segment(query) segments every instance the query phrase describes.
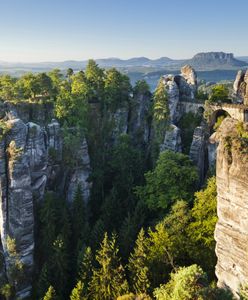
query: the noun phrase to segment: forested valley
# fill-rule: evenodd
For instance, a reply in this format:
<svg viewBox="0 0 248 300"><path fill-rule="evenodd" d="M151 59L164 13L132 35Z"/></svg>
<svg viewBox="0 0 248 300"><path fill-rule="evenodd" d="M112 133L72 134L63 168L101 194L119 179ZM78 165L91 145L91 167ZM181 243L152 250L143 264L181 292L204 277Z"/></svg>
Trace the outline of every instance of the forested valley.
<svg viewBox="0 0 248 300"><path fill-rule="evenodd" d="M182 151L176 152L161 146L164 141L165 132L171 132L171 118L167 92L161 79L153 94L145 81L139 81L132 87L128 77L113 68L104 71L91 59L85 70L75 73L70 68L65 75L56 69L48 73L32 74L28 73L19 78L13 78L7 75L0 76L0 96L2 108L6 102L12 107L35 107L36 111L45 107L59 123L63 144L60 159L57 149L48 148L48 161L55 166L59 159L64 175L80 167L82 140L87 143L90 165L90 172L87 182L90 191L87 197L83 186L78 183L69 202L65 190L58 187L64 178L61 174L46 187L42 199L34 195L34 263L32 269L32 292L29 299L112 300L142 300L232 299L232 295L226 290L218 288L216 284L215 269L216 262L214 232L217 219L217 196L215 174L214 170L208 170L204 175L204 180L200 180L198 170L189 157L189 152L194 130L201 122L207 122L201 113L188 113L182 116L178 123L182 133ZM25 266L18 252L19 245L14 236L8 235L6 248L11 261L9 271L11 282L2 275L0 291L3 299L14 299L16 293L27 275ZM3 113L0 120L1 133L1 141L7 137L11 129ZM22 150L12 143L8 148L9 157L15 157L13 164L17 163ZM208 98L203 93L203 102ZM143 110L136 108L141 103Z"/></svg>

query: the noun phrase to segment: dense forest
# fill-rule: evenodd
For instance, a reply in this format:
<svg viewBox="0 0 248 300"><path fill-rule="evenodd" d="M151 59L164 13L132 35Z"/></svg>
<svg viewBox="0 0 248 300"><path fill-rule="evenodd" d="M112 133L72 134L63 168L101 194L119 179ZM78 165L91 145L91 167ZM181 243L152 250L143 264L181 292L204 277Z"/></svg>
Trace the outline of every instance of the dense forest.
<svg viewBox="0 0 248 300"><path fill-rule="evenodd" d="M156 91L152 94L146 81L139 81L132 87L128 77L115 69L103 70L91 59L85 70L75 73L69 68L66 75L55 69L49 73L26 74L19 78L13 78L7 75L0 76L0 99L16 104L21 103L52 104L54 111L54 115L61 125L63 136L63 162L65 169L76 168L78 163L78 150L81 140L86 138L89 150L91 173L89 180L91 184L91 192L89 200L85 201L80 184L74 194L72 202L68 202L64 195L53 189L46 192L43 201L36 202L35 245L35 268L33 278L32 299L110 300L115 299L121 300L150 299L164 300L215 299L232 299L230 292L216 287L215 268L216 263L214 231L217 220L216 206L217 194L214 174L209 171L203 184L199 184L198 171L188 156L193 130L204 117L197 115L185 115L181 122L183 146L183 153L177 153L169 150L161 151L160 146L165 130L169 130L170 118L167 93L161 80L158 84ZM147 134L151 142L144 142L142 132L118 134L113 114L120 113L122 108L130 108L141 95L151 100L147 108L146 121L152 129ZM25 273L25 265L20 261L14 239L9 236L8 243L9 254L16 260L11 270L17 285ZM13 299L16 286L2 281L0 290L3 299ZM218 86L213 89L212 100L223 97L223 102L228 98L228 92L224 86ZM1 136L7 133L3 116L0 117ZM57 153L51 150L49 155L55 161ZM203 101L207 98L206 94L202 93Z"/></svg>

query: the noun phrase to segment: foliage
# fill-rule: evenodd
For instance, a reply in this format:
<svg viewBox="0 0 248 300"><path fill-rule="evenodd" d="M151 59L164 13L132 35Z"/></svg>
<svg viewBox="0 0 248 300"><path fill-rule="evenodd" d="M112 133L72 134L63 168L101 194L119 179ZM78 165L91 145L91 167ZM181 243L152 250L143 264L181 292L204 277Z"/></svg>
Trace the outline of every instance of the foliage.
<svg viewBox="0 0 248 300"><path fill-rule="evenodd" d="M84 249L83 254L81 260L79 256L79 263L78 261L79 269L78 275L80 281L83 283L83 289L84 295L87 294L88 289L90 280L91 280L93 267L93 255L90 247L88 247Z"/></svg>
<svg viewBox="0 0 248 300"><path fill-rule="evenodd" d="M134 94L150 94L150 88L146 81L144 80L139 80L135 83L134 90Z"/></svg>
<svg viewBox="0 0 248 300"><path fill-rule="evenodd" d="M131 253L129 260L128 268L130 273L130 277L132 285L132 290L137 294L147 293L148 290L150 286L148 275L147 258L147 252L145 238L145 233L143 229L144 228L142 228L138 235L134 249L133 253Z"/></svg>
<svg viewBox="0 0 248 300"><path fill-rule="evenodd" d="M44 300L57 300L56 292L54 288L51 286L50 286L47 291L43 299Z"/></svg>
<svg viewBox="0 0 248 300"><path fill-rule="evenodd" d="M248 300L248 285L242 285L240 289L239 295L241 300Z"/></svg>
<svg viewBox="0 0 248 300"><path fill-rule="evenodd" d="M182 147L183 153L188 154L189 154L190 150L190 148L193 138L194 131L196 127L200 125L202 117L200 114L195 114L191 112L187 113L185 113L181 118L178 125L181 131Z"/></svg>
<svg viewBox="0 0 248 300"><path fill-rule="evenodd" d="M78 282L75 287L72 291L70 296L70 300L84 300L88 298L85 298L83 293L84 287L84 285L82 281L78 281Z"/></svg>
<svg viewBox="0 0 248 300"><path fill-rule="evenodd" d="M191 202L193 194L198 178L197 172L195 168L190 160L186 155L179 153L175 153L171 151L163 151L160 155L155 168L154 171L150 171L145 174L146 184L144 187L137 187L137 193L142 200L143 198L149 208L154 210L165 209L169 208L176 200L185 199Z"/></svg>
<svg viewBox="0 0 248 300"><path fill-rule="evenodd" d="M97 252L96 257L99 267L94 269L92 279L89 287L90 295L94 296L94 299L98 300L104 300L113 299L128 292L128 284L125 278L125 274L123 266L120 263L120 259L118 255L119 250L116 244L116 237L113 235L110 240L106 232L100 248Z"/></svg>
<svg viewBox="0 0 248 300"><path fill-rule="evenodd" d="M166 89L162 78L161 78L156 89L154 93L153 114L153 121L154 131L156 136L155 141L155 143L161 144L163 140L165 131L168 126L169 114L168 94Z"/></svg>
<svg viewBox="0 0 248 300"><path fill-rule="evenodd" d="M228 87L222 84L218 84L220 85L215 85L212 89L210 97L210 101L213 102L230 102L229 97L229 92Z"/></svg>
<svg viewBox="0 0 248 300"><path fill-rule="evenodd" d="M127 105L127 103L129 99L129 95L131 90L131 87L128 76L122 74L114 68L113 68L106 71L106 77L104 81L105 101L105 103L111 107L114 110L118 107L125 105L125 101Z"/></svg>
<svg viewBox="0 0 248 300"><path fill-rule="evenodd" d="M219 116L217 119L216 123L214 125L213 129L216 131L218 129L225 118L227 116L221 115L223 116Z"/></svg>
<svg viewBox="0 0 248 300"><path fill-rule="evenodd" d="M165 285L161 285L160 287L155 289L154 293L154 297L158 300L184 300L199 299L197 300L203 299L199 295L201 290L207 282L207 278L206 275L200 267L196 265L194 265L187 267L180 267L176 272L171 274L171 278L169 282Z"/></svg>
<svg viewBox="0 0 248 300"><path fill-rule="evenodd" d="M0 294L7 300L8 300L12 299L14 291L13 292L13 287L9 284L7 283L3 285L0 289Z"/></svg>
<svg viewBox="0 0 248 300"><path fill-rule="evenodd" d="M242 122L238 122L237 127L238 134L240 138L247 140L248 140L248 130L246 125L246 129L244 123Z"/></svg>
<svg viewBox="0 0 248 300"><path fill-rule="evenodd" d="M214 231L217 220L217 200L216 181L215 177L211 177L208 181L206 188L200 191L195 194L195 198L194 205L191 211L192 220L188 227L188 234L190 239L192 243L191 248L191 254L195 261L201 264L206 270L210 270L213 275L216 262L215 252L215 248Z"/></svg>

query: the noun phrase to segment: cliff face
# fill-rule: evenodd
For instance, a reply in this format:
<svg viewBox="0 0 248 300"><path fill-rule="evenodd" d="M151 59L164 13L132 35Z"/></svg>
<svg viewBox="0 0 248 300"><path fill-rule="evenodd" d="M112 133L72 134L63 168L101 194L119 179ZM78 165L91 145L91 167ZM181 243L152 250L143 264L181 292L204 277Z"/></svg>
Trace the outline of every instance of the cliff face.
<svg viewBox="0 0 248 300"><path fill-rule="evenodd" d="M1 122L0 159L0 226L1 248L2 259L3 263L1 272L2 276L2 280L8 280L15 288L18 298L24 298L30 294L31 288L32 275L34 264L33 258L35 241L34 236L34 225L35 227L34 212L35 202L42 201L46 190L57 190L62 196L66 196L69 201L72 199L74 193L79 183L82 187L85 201L89 198L90 188L90 184L87 180L90 172L90 164L87 144L85 138L82 142L78 154L79 159L77 168L66 171L62 160L63 140L59 123L53 119L47 124L42 115L42 108L35 121L41 120L42 125L31 122L26 123L25 116L22 109L20 113L24 118L24 122L18 115L18 109L13 109L8 105L3 107L6 116ZM15 263L17 259L23 266L23 275L21 280L16 280L16 274L17 270L13 271L16 268ZM11 239L15 244L17 255L12 254L10 244Z"/></svg>
<svg viewBox="0 0 248 300"><path fill-rule="evenodd" d="M215 238L217 243L216 248L216 252L218 260L216 268L216 274L218 278L218 282L219 286L228 286L235 294L239 290L240 284L248 282L248 191L248 150L247 140L240 138L237 129L238 120L226 118L221 125L217 133L215 133L210 139L219 143L217 150L216 172L217 180L218 204L218 221L215 232ZM248 129L248 124L246 123L246 129Z"/></svg>
<svg viewBox="0 0 248 300"><path fill-rule="evenodd" d="M164 135L164 140L160 147L160 151L169 150L175 151L180 153L182 150L180 130L177 126L178 122L184 113L183 103L195 101L195 93L197 89L197 76L195 70L191 66L187 65L181 68L181 75L167 75L163 76L163 81L168 97L168 103L170 115L170 125Z"/></svg>
<svg viewBox="0 0 248 300"><path fill-rule="evenodd" d="M239 102L243 102L243 104L248 105L248 69L246 72L242 70L241 70L239 71L238 71L233 87L234 95Z"/></svg>

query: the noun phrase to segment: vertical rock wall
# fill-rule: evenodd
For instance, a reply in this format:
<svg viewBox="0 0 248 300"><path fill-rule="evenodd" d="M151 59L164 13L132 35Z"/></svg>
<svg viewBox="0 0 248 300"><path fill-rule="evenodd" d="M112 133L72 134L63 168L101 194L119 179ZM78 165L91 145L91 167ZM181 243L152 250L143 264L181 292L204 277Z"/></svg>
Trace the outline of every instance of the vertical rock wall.
<svg viewBox="0 0 248 300"><path fill-rule="evenodd" d="M43 201L45 190L56 189L58 183L63 185L60 189L61 195L66 196L68 200L72 200L74 192L79 184L82 186L85 201L88 201L91 186L88 180L90 172L90 165L87 142L83 139L79 152L79 158L77 168L73 168L67 173L62 160L63 145L63 141L59 123L55 120L46 126L41 126L32 122L25 123L18 117L17 112L9 111L4 121L5 126L8 129L6 135L1 132L0 147L0 225L1 253L3 257L3 263L1 273L2 277L15 287L17 299L22 299L28 297L31 292L32 275L34 264L33 256L35 243L34 232L34 213L35 201ZM23 265L23 269L20 273L22 277L17 280L16 276L19 276L14 271L16 259ZM11 241L15 243L16 255L13 255L11 248ZM62 180L61 175L63 172L69 174L65 181Z"/></svg>
<svg viewBox="0 0 248 300"><path fill-rule="evenodd" d="M217 183L218 203L217 207L218 211L218 221L215 232L216 246L216 253L218 260L216 268L216 272L219 286L230 288L236 296L241 284L248 283L248 147L247 142L238 137L237 126L238 121L227 117L222 123L218 131L213 138L219 143L217 150L217 156L216 169ZM248 124L246 123L246 127L248 131Z"/></svg>

